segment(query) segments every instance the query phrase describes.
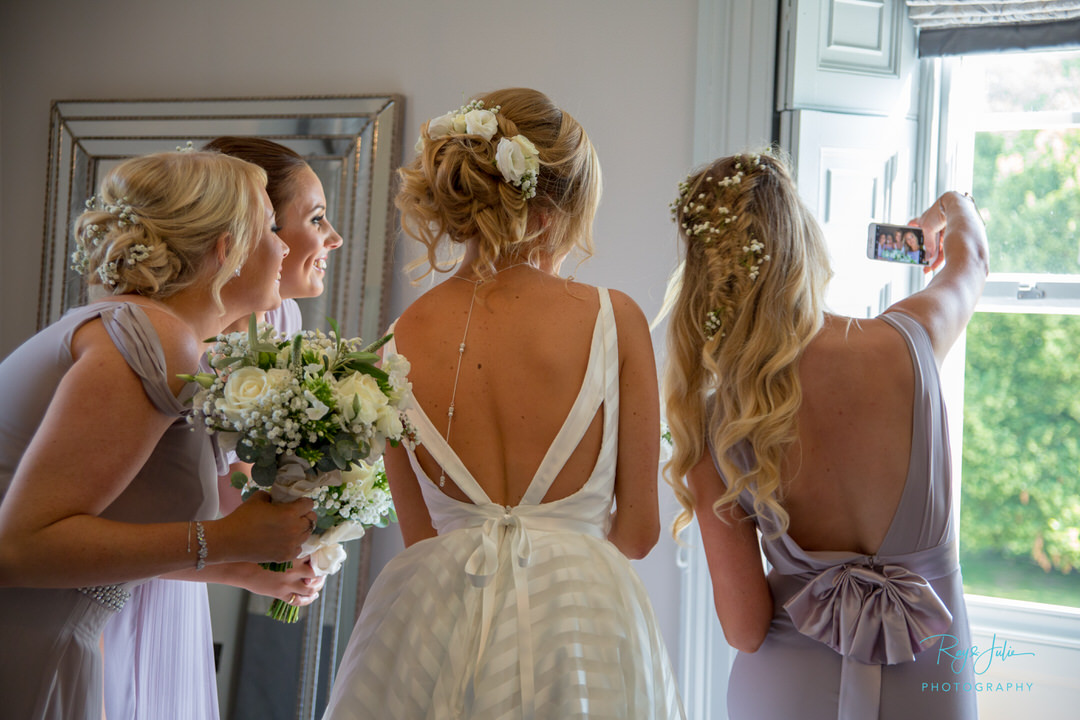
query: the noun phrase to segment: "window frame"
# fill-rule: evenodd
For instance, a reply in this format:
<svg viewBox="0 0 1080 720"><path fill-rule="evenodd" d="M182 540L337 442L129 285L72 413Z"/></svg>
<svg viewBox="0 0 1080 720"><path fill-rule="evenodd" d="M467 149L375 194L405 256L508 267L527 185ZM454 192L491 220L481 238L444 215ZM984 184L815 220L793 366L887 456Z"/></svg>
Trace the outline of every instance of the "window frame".
<svg viewBox="0 0 1080 720"><path fill-rule="evenodd" d="M973 641L984 646L996 642L1022 643L1035 654L1019 674L1053 690L1074 684L1061 665L1075 667L1076 654L1080 652L1080 608L965 593ZM962 57L923 60L937 77L938 104L943 120L937 127L937 135L930 133L919 141L937 144L936 153L927 148L937 159L938 194L949 189L971 191L975 133L980 131L1013 130L1061 126L1080 126L1080 113L1002 113L971 123L961 110L950 106L950 97ZM1080 314L1080 276L1032 272L992 272L974 312ZM950 437L955 492L959 494L962 481L962 461L964 376L967 337L965 332L942 365L943 391L954 429ZM996 668L1003 680L1010 675L1017 677L1018 665ZM958 498L955 521L959 524L960 502Z"/></svg>

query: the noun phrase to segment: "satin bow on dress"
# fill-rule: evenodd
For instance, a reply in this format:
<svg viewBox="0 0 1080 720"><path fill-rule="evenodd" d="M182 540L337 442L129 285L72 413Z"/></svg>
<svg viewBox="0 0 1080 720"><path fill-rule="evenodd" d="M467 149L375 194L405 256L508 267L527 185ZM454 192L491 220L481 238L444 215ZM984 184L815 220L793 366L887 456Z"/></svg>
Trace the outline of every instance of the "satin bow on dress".
<svg viewBox="0 0 1080 720"><path fill-rule="evenodd" d="M903 561L902 565L872 557L829 567L813 577L783 605L799 632L830 647L844 657L839 694L838 718L876 718L880 704L881 666L913 661L927 638L946 632L954 618L924 575L911 569L915 567L933 579L952 573L956 565L956 543L952 543L892 560Z"/></svg>

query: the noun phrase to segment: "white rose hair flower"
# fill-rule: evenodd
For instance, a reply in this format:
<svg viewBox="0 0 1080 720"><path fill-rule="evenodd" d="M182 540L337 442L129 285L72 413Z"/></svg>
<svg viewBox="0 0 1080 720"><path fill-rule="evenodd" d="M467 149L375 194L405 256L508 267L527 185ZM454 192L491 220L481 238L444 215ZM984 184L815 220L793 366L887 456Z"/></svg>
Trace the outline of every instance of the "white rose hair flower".
<svg viewBox="0 0 1080 720"><path fill-rule="evenodd" d="M506 182L521 188L525 200L534 197L539 168L539 152L530 140L521 135L517 135L511 138L502 137L499 141L496 152L496 164Z"/></svg>
<svg viewBox="0 0 1080 720"><path fill-rule="evenodd" d="M489 141L492 139L498 130L497 120L494 112L483 109L476 109L470 111L464 115L465 131L467 134L478 135Z"/></svg>
<svg viewBox="0 0 1080 720"><path fill-rule="evenodd" d="M505 181L519 188L525 200L535 196L540 164L538 150L527 137L520 135L500 138L496 147L496 166ZM427 124L426 135L428 139L436 140L454 135L478 136L491 142L499 130L496 116L500 109L499 105L488 109L481 100L474 100L458 109L432 119ZM425 138L421 135L414 148L418 153L422 151Z"/></svg>

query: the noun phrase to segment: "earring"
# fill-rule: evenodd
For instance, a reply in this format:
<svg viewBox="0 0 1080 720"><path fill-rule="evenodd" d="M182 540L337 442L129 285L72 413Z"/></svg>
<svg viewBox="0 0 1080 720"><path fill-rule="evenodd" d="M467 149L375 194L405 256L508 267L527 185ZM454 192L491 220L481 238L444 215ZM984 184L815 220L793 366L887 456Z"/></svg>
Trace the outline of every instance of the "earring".
<svg viewBox="0 0 1080 720"><path fill-rule="evenodd" d="M235 277L239 278L241 274L241 269L239 266L235 271L234 273Z"/></svg>

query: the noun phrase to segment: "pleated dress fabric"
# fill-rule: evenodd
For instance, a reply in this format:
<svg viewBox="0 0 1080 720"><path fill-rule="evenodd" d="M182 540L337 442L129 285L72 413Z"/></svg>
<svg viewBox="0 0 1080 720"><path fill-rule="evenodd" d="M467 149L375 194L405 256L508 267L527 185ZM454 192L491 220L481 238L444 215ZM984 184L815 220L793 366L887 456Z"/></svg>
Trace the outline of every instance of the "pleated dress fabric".
<svg viewBox="0 0 1080 720"><path fill-rule="evenodd" d="M911 317L894 311L880 316L900 333L907 345L915 368L914 416L908 474L902 497L877 555L803 550L786 534L768 538L779 526L774 514L768 511L757 517L764 553L772 568L768 578L774 601L774 617L764 643L754 654L738 652L729 681L728 706L730 720L763 720L797 718L804 720L908 720L915 718L970 720L978 717L972 663L953 663L953 656L972 647L960 572L946 415L932 346L924 328ZM734 458L745 467L749 464L749 451L743 446ZM752 497L747 490L738 501L752 515Z"/></svg>
<svg viewBox="0 0 1080 720"><path fill-rule="evenodd" d="M460 502L444 494L423 472L412 452L410 458L438 536L416 543L392 559L375 581L340 665L324 719L396 718L451 719L684 718L675 680L645 588L626 557L607 540L614 488L619 408L618 350L614 317L608 293L602 289L586 375L574 405L517 507L500 506L490 499L418 406L408 412L422 443L471 502ZM541 500L601 407L604 427L601 450L591 475L578 492L552 503Z"/></svg>
<svg viewBox="0 0 1080 720"><path fill-rule="evenodd" d="M206 584L199 582L154 578L132 590L132 596L121 611L108 623L104 631L105 675L105 707L108 720L219 720L219 708L211 623ZM301 330L300 308L294 300L285 299L279 309L267 313L265 320L289 338Z"/></svg>
<svg viewBox="0 0 1080 720"><path fill-rule="evenodd" d="M84 323L100 317L117 349L140 378L148 396L160 412L176 418L136 477L101 515L116 521L144 523L214 518L218 502L214 456L205 433L192 432L184 418L188 390L178 399L170 393L163 351L153 325L136 303L100 302L75 309L16 349L0 366L0 382L5 400L0 406L0 488L6 492L19 459L41 423L56 388L73 362L70 348L72 336ZM118 613L77 589L0 588L0 633L5 651L0 656L0 715L23 720L95 720L102 717L104 681L100 645L103 628ZM193 616L205 617L206 649L210 652L208 611L204 587L200 603L175 607L172 621L188 624ZM164 717L200 719L213 716L192 697ZM139 658L148 672L165 672L168 658L155 655ZM137 592L140 581L122 584L121 590Z"/></svg>

